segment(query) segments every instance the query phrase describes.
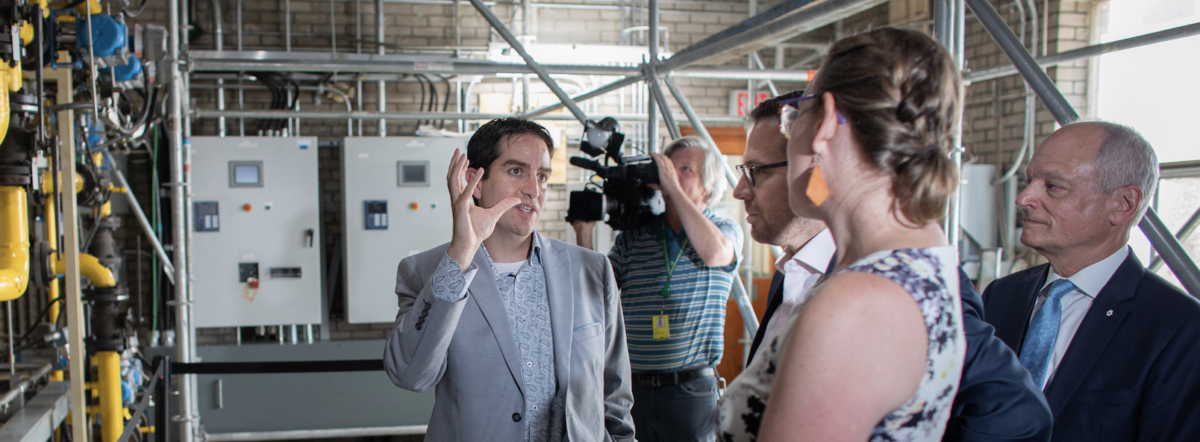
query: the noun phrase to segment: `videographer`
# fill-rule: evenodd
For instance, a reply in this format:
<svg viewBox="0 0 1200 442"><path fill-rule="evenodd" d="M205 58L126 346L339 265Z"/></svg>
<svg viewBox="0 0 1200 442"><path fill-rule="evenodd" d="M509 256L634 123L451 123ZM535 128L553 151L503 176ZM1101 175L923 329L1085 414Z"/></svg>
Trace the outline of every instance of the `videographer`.
<svg viewBox="0 0 1200 442"><path fill-rule="evenodd" d="M665 155L651 154L657 166L660 184L649 186L662 192L666 205L665 213L654 217L648 224L619 234L609 255L621 293L633 379L634 405L632 411L637 436L640 441L688 440L711 441L714 437L714 413L717 397L717 377L715 368L722 356L726 305L735 271L741 258L742 231L735 221L713 215L709 208L723 197L726 190L723 159L715 150L698 137L684 137L671 142L665 149ZM575 221L573 225L579 245L591 249L593 222Z"/></svg>

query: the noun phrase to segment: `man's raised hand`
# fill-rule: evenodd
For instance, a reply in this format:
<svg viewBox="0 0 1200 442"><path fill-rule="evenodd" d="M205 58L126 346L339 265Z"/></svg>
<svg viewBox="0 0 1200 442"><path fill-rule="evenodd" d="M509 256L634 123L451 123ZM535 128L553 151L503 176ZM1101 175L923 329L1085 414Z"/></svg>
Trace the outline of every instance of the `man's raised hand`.
<svg viewBox="0 0 1200 442"><path fill-rule="evenodd" d="M451 207L453 218L453 235L447 252L451 259L455 260L465 272L481 244L492 234L498 221L505 211L520 203L520 199L515 197L506 198L489 209L475 205L472 201L474 191L484 176L484 168L470 168L467 155L456 148L447 175L447 181L451 199ZM464 189L464 179L468 182Z"/></svg>

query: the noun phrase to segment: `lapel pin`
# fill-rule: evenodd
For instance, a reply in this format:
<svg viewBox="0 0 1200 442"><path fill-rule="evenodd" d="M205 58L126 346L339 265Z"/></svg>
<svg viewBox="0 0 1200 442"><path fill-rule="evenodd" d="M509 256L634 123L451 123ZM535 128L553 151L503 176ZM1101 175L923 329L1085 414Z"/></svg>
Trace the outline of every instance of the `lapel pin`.
<svg viewBox="0 0 1200 442"><path fill-rule="evenodd" d="M1113 314L1113 310L1108 310L1106 314L1106 316L1107 316L1111 317Z"/></svg>

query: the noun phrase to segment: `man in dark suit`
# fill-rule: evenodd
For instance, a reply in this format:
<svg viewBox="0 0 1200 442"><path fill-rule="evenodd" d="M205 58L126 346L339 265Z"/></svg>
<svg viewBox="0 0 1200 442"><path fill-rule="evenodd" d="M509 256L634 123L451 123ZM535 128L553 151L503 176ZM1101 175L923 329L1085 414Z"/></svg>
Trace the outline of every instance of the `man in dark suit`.
<svg viewBox="0 0 1200 442"><path fill-rule="evenodd" d="M822 243L822 235L829 235L821 221L798 218L791 214L787 204L786 167L773 167L781 162L786 165L786 140L779 131L779 101L799 96L803 92L794 92L764 102L750 114L753 125L748 137L741 178L733 194L745 204L752 237L761 243L785 246L785 259L781 259L770 287L768 305L750 350L748 366L761 345L774 339L777 328L771 326L785 323L803 301L803 293L832 266L833 242ZM1050 411L1044 399L1013 352L993 335L993 328L982 320L982 301L965 274L960 274L967 352L962 378L944 441L1045 441L1049 439L1051 424ZM791 280L797 276L803 279L800 285Z"/></svg>
<svg viewBox="0 0 1200 442"><path fill-rule="evenodd" d="M1197 441L1200 435L1200 303L1143 267L1127 245L1129 232L1145 212L1158 180L1158 163L1152 148L1135 130L1112 123L1092 122L1067 125L1047 138L1033 156L1027 169L1027 187L1016 198L1025 218L1021 241L1047 258L1050 264L1033 267L993 282L984 293L986 320L997 328L997 335L1018 353L1022 364L1043 389L1055 418L1053 441Z"/></svg>

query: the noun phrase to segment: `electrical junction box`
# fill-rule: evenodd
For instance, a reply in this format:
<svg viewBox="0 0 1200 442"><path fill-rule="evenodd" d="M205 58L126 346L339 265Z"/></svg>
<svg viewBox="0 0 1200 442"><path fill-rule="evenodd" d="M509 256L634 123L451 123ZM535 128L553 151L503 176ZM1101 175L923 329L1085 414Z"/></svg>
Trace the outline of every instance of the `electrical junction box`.
<svg viewBox="0 0 1200 442"><path fill-rule="evenodd" d="M369 200L364 202L364 228L367 230L387 230L388 226L388 218L387 201L383 200Z"/></svg>
<svg viewBox="0 0 1200 442"><path fill-rule="evenodd" d="M387 138L345 138L343 145L343 212L346 231L345 245L347 318L350 323L392 323L398 310L395 292L397 266L402 259L445 243L451 239L452 227L449 193L442 178L447 172L455 148L465 151L467 138L392 137Z"/></svg>
<svg viewBox="0 0 1200 442"><path fill-rule="evenodd" d="M319 198L317 141L312 138L227 137L192 137L192 243L193 319L196 327L234 327L268 325L316 324L321 322L321 296Z"/></svg>

